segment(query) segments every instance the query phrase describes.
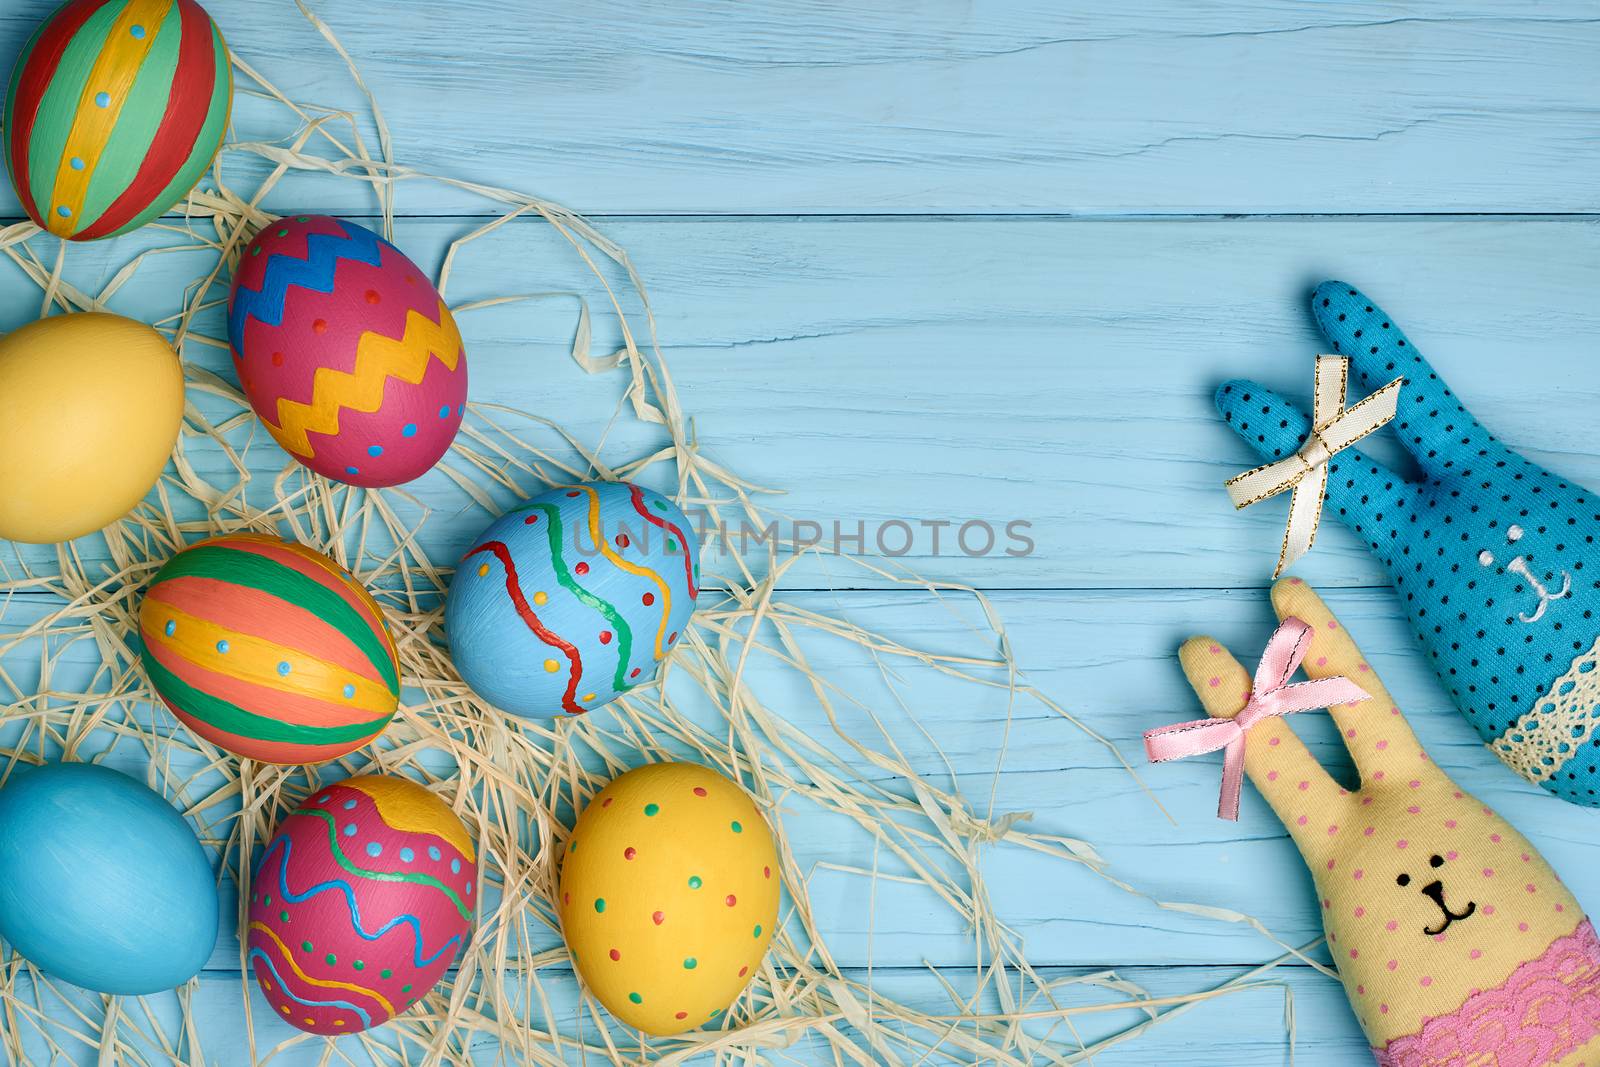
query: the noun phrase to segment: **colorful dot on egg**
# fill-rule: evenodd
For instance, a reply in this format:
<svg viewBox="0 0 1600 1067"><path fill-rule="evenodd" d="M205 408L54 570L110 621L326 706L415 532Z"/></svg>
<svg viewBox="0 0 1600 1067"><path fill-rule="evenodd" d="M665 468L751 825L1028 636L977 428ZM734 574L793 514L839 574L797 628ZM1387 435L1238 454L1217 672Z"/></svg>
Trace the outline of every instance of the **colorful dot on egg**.
<svg viewBox="0 0 1600 1067"><path fill-rule="evenodd" d="M538 591L534 594L533 601L535 605L541 606L547 603L549 598L547 593L543 591Z"/></svg>
<svg viewBox="0 0 1600 1067"><path fill-rule="evenodd" d="M689 970L694 970L697 966L697 960L693 957L684 958L683 965L684 969Z"/></svg>
<svg viewBox="0 0 1600 1067"><path fill-rule="evenodd" d="M703 883L702 879L698 875L689 877L688 884L689 888L697 890L702 887Z"/></svg>
<svg viewBox="0 0 1600 1067"><path fill-rule="evenodd" d="M405 863L410 863L414 861L415 856L413 850L408 847L402 847L399 854L401 861Z"/></svg>
<svg viewBox="0 0 1600 1067"><path fill-rule="evenodd" d="M450 411L450 406L447 404L441 406L438 415L439 418L443 419L448 418Z"/></svg>
<svg viewBox="0 0 1600 1067"><path fill-rule="evenodd" d="M585 561L580 561L574 565L574 572L579 576L586 575L589 571L589 565Z"/></svg>
<svg viewBox="0 0 1600 1067"><path fill-rule="evenodd" d="M585 702L593 701L597 695L593 692L586 694L580 699Z"/></svg>
<svg viewBox="0 0 1600 1067"><path fill-rule="evenodd" d="M342 688L343 696L347 699L354 698L356 691L356 687L352 684L347 684Z"/></svg>
<svg viewBox="0 0 1600 1067"><path fill-rule="evenodd" d="M129 31L130 35L135 39L142 40L146 35L146 28L142 25L133 25Z"/></svg>
<svg viewBox="0 0 1600 1067"><path fill-rule="evenodd" d="M352 466L346 466L346 472L348 475L355 476L359 474L359 468Z"/></svg>
<svg viewBox="0 0 1600 1067"><path fill-rule="evenodd" d="M343 830L344 836L353 837L357 832L356 824L347 824Z"/></svg>
<svg viewBox="0 0 1600 1067"><path fill-rule="evenodd" d="M625 860L633 860L637 854L637 850L634 847L630 846L624 849L624 856Z"/></svg>
<svg viewBox="0 0 1600 1067"><path fill-rule="evenodd" d="M392 978L393 974L392 970L388 968L385 968L380 971L380 979L388 979Z"/></svg>
<svg viewBox="0 0 1600 1067"><path fill-rule="evenodd" d="M453 858L452 859L449 866L452 873L459 873L461 868L461 864L459 859Z"/></svg>
<svg viewBox="0 0 1600 1067"><path fill-rule="evenodd" d="M637 677L640 673L640 668L634 668L630 673L630 677Z"/></svg>
<svg viewBox="0 0 1600 1067"><path fill-rule="evenodd" d="M367 451L370 456L375 458L381 456L383 453L383 446L377 444L373 444L368 447Z"/></svg>
<svg viewBox="0 0 1600 1067"><path fill-rule="evenodd" d="M733 821L731 824L731 831L736 834L742 833L742 827L741 823L737 821Z"/></svg>
<svg viewBox="0 0 1600 1067"><path fill-rule="evenodd" d="M286 676L291 673L291 665L286 661L280 661L277 667L277 673L281 676Z"/></svg>
<svg viewBox="0 0 1600 1067"><path fill-rule="evenodd" d="M225 639L218 641L215 646L218 653L227 654L230 650L230 643Z"/></svg>
<svg viewBox="0 0 1600 1067"><path fill-rule="evenodd" d="M280 921L286 924L290 922L290 914L286 910L280 911L279 915Z"/></svg>
<svg viewBox="0 0 1600 1067"><path fill-rule="evenodd" d="M483 578L489 574L490 568L487 563L482 563L478 569L478 575Z"/></svg>
<svg viewBox="0 0 1600 1067"><path fill-rule="evenodd" d="M106 92L101 92L96 95L95 100L96 105L101 108L105 108L109 107L111 100L110 94Z"/></svg>
<svg viewBox="0 0 1600 1067"><path fill-rule="evenodd" d="M70 208L64 205L57 207L57 213L64 218L71 217L72 212Z"/></svg>
<svg viewBox="0 0 1600 1067"><path fill-rule="evenodd" d="M599 635L599 639L602 644L608 644L611 642L613 635L611 631L601 631Z"/></svg>
<svg viewBox="0 0 1600 1067"><path fill-rule="evenodd" d="M370 305L378 305L381 301L381 296L377 290L368 289L365 294L365 300Z"/></svg>
<svg viewBox="0 0 1600 1067"><path fill-rule="evenodd" d="M344 810L354 810L357 805L357 801L354 799L347 799L342 805Z"/></svg>
<svg viewBox="0 0 1600 1067"><path fill-rule="evenodd" d="M646 592L641 598L642 605L649 606L653 605L655 599L652 593Z"/></svg>
<svg viewBox="0 0 1600 1067"><path fill-rule="evenodd" d="M276 232L276 236L280 238L288 237L289 231L286 229L281 229Z"/></svg>
<svg viewBox="0 0 1600 1067"><path fill-rule="evenodd" d="M609 950L609 958L614 962L619 962L621 958L620 950L613 948Z"/></svg>
<svg viewBox="0 0 1600 1067"><path fill-rule="evenodd" d="M173 636L175 634L176 626L175 620L168 620L165 624L163 633L169 637Z"/></svg>
<svg viewBox="0 0 1600 1067"><path fill-rule="evenodd" d="M626 549L631 544L630 539L626 533L619 533L615 539L616 544L620 548Z"/></svg>
<svg viewBox="0 0 1600 1067"><path fill-rule="evenodd" d="M307 940L302 942L301 947L303 952L310 953L313 949L313 945L311 941Z"/></svg>
<svg viewBox="0 0 1600 1067"><path fill-rule="evenodd" d="M406 984L401 987L401 994L411 993L413 987L411 984Z"/></svg>
<svg viewBox="0 0 1600 1067"><path fill-rule="evenodd" d="M313 332L320 335L326 333L328 329L328 323L322 319L316 319L312 324L312 328Z"/></svg>
<svg viewBox="0 0 1600 1067"><path fill-rule="evenodd" d="M737 902L737 897L733 894L729 894L725 899L725 903L729 908L736 906Z"/></svg>
<svg viewBox="0 0 1600 1067"><path fill-rule="evenodd" d="M337 956L333 953L327 953L324 958L326 963L330 966L336 965L337 961Z"/></svg>
<svg viewBox="0 0 1600 1067"><path fill-rule="evenodd" d="M352 968L357 971L362 971L365 967L365 962L359 959L352 961Z"/></svg>
<svg viewBox="0 0 1600 1067"><path fill-rule="evenodd" d="M71 157L70 165L74 171L83 171L86 167L85 161L79 157Z"/></svg>
<svg viewBox="0 0 1600 1067"><path fill-rule="evenodd" d="M643 997L637 992L630 992L628 996L629 1001L636 1005L642 1004Z"/></svg>
<svg viewBox="0 0 1600 1067"><path fill-rule="evenodd" d="M415 436L418 431L416 423L407 423L402 428L402 436L409 438Z"/></svg>
<svg viewBox="0 0 1600 1067"><path fill-rule="evenodd" d="M366 854L370 857L376 858L382 854L382 845L378 842L374 841L368 843L365 847Z"/></svg>
<svg viewBox="0 0 1600 1067"><path fill-rule="evenodd" d="M559 670L559 665L557 661L553 659L546 659L543 665L545 670L550 673L554 673Z"/></svg>
<svg viewBox="0 0 1600 1067"><path fill-rule="evenodd" d="M760 924L755 924L753 931L753 937L757 939L761 937L763 929Z"/></svg>
<svg viewBox="0 0 1600 1067"><path fill-rule="evenodd" d="M428 855L430 859L436 862L441 859L441 851L435 846L430 846L428 850Z"/></svg>
<svg viewBox="0 0 1600 1067"><path fill-rule="evenodd" d="M270 359L272 366L277 367L283 367L285 360L285 355L280 351L276 351L271 354Z"/></svg>
<svg viewBox="0 0 1600 1067"><path fill-rule="evenodd" d="M594 910L598 913L604 913L606 906L606 901L602 898L596 898L594 905Z"/></svg>
<svg viewBox="0 0 1600 1067"><path fill-rule="evenodd" d="M698 797L705 797L708 795L707 790L703 787L697 786L693 788L693 793Z"/></svg>
<svg viewBox="0 0 1600 1067"><path fill-rule="evenodd" d="M659 813L660 809L659 805L655 803L648 803L643 810L644 814L648 817L652 817Z"/></svg>

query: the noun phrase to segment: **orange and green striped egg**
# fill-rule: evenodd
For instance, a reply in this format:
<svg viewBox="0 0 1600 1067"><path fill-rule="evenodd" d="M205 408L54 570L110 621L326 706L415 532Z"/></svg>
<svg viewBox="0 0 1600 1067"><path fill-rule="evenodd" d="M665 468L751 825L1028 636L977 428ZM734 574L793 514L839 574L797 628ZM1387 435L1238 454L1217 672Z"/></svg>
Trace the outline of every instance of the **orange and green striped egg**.
<svg viewBox="0 0 1600 1067"><path fill-rule="evenodd" d="M354 577L327 556L297 544L262 535L234 534L203 541L177 554L157 573L140 608L141 662L156 693L193 732L237 756L278 764L316 763L341 757L379 736L395 713L400 695L397 651L379 605Z"/></svg>
<svg viewBox="0 0 1600 1067"><path fill-rule="evenodd" d="M12 74L4 110L4 142L8 170L22 206L35 223L61 238L82 241L114 236L136 229L176 206L194 188L219 151L229 120L233 88L228 49L214 21L195 0L70 0L44 21L24 50Z"/></svg>

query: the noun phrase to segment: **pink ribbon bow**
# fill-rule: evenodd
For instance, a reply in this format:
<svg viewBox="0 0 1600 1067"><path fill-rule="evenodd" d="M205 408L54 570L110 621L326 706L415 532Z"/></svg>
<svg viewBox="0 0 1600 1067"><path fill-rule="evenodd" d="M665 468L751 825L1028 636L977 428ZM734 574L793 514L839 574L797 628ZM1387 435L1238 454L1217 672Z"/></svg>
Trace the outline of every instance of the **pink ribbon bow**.
<svg viewBox="0 0 1600 1067"><path fill-rule="evenodd" d="M1343 704L1353 704L1369 699L1369 694L1348 678L1337 676L1290 684L1288 680L1299 667L1307 651L1313 631L1307 623L1292 617L1284 619L1267 644L1255 674L1253 689L1244 708L1231 718L1208 718L1153 729L1143 734L1148 758L1152 762L1164 762L1224 749L1224 763L1218 817L1236 822L1240 802L1247 732L1262 719Z"/></svg>

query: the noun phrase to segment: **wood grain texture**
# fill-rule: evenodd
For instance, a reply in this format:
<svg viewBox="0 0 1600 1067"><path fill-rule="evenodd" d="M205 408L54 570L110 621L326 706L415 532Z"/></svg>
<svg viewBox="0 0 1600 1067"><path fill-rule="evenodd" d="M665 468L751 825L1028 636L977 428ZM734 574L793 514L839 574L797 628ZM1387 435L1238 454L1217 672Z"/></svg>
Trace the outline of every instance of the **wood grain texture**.
<svg viewBox="0 0 1600 1067"><path fill-rule="evenodd" d="M1313 354L1323 349L1305 303L1316 280L1343 276L1381 300L1487 426L1540 462L1589 486L1600 486L1600 451L1585 412L1600 404L1600 383L1590 370L1600 356L1600 227L1589 221L1379 220L1122 221L926 220L613 220L605 230L629 250L650 284L667 359L708 454L751 480L787 491L768 502L776 512L848 532L901 519L918 535L903 563L926 575L994 588L1232 587L1262 583L1276 559L1287 503L1278 499L1236 514L1220 483L1257 461L1217 416L1210 397L1223 379L1252 375L1304 404L1309 398ZM585 441L607 435L604 456L619 462L661 442L627 418L608 431L626 383L622 375L586 376L568 359L576 303L561 298L460 315L476 396L560 418ZM575 259L544 225L528 221L506 228L463 252L447 296L454 304L502 293L573 287L596 311L596 351L620 342L615 320ZM426 540L439 562L453 562L488 520L438 471L409 487L435 512ZM210 262L202 253L153 258L110 306L147 319L176 312L184 285ZM1346 529L1332 521L1299 572L1320 586L1383 585L1387 578ZM68 276L91 290L105 283L137 248L174 239L149 233L130 242L69 249ZM474 228L468 220L401 220L396 238L426 271L437 269L447 244ZM984 519L1000 530L1014 518L1032 522L1033 554L1015 559L1002 535L989 556L970 558L954 542L960 522ZM791 587L830 588L882 583L846 562L825 559L790 571ZM38 291L10 282L0 287L0 329L18 326L39 312ZM246 424L252 469L275 472L289 459L257 426ZM222 452L204 441L190 460L204 473L232 480ZM191 344L185 356L233 380L225 353ZM936 558L927 522L950 520ZM199 325L223 337L220 310Z"/></svg>
<svg viewBox="0 0 1600 1067"><path fill-rule="evenodd" d="M1281 502L1234 514L1219 482L1254 461L1214 415L1210 395L1221 379L1248 374L1304 402L1317 340L1303 304L1315 281L1342 276L1380 298L1488 426L1547 466L1600 489L1594 422L1600 269L1593 116L1600 105L1600 14L1585 0L1305 4L1270 0L1203 5L840 3L554 3L514 28L503 4L310 0L357 59L394 128L397 159L421 169L530 190L604 217L604 229L628 250L650 285L668 361L706 452L745 476L787 491L774 509L817 524L1028 519L1038 550L1023 558L934 555L925 535L902 561L920 572L989 589L1028 679L1137 761L1141 730L1199 714L1172 653L1184 636L1208 631L1249 660L1273 626L1263 587L1281 535ZM916 771L957 784L974 814L1031 811L1026 828L1093 839L1116 874L1159 898L1242 909L1293 945L1320 934L1309 878L1278 824L1251 792L1238 825L1213 819L1220 766L1211 758L1140 770L1146 792L1111 752L1044 707L907 670L893 683L855 648L810 638L813 665L876 710ZM993 904L1049 979L1072 980L1109 969L1159 995L1211 988L1279 951L1253 930L1167 911L1077 868L1001 843L982 855ZM1530 836L1592 912L1600 906L1594 814L1555 802L1488 755L1422 663L1380 571L1342 527L1330 525L1298 571L1324 590L1444 769ZM934 1011L952 1007L925 966L971 981L971 937L927 891L885 879L869 902L861 878L829 868L882 862L853 824L794 800L781 813L787 842L804 861L828 946L858 979ZM1196 1007L1096 1064L1283 1065L1285 990L1293 991L1298 1062L1353 1067L1371 1059L1337 986L1304 967L1287 967L1265 987ZM476 395L559 418L584 441L608 431L624 382L583 375L568 359L576 300L566 296L462 316ZM837 558L792 569L783 597L924 647L973 653L974 604L884 585ZM346 71L288 3L210 0L236 52L299 99L363 107ZM453 303L514 291L574 290L594 305L597 351L618 341L617 325L576 260L538 224L521 220L463 254L448 296ZM209 1061L242 1062L244 1022L230 888L218 948L196 994L198 1033ZM435 184L401 186L397 240L428 271L489 207ZM187 253L151 259L110 305L149 322L167 316L207 258ZM436 473L416 485L435 558L451 561L487 519ZM814 737L832 736L809 688L757 656L746 677L758 697ZM377 204L354 184L298 174L273 192L268 208L370 215ZM170 233L68 250L68 277L92 289ZM231 140L276 140L290 131L276 106L242 95ZM11 0L0 8L0 66L54 0ZM0 331L38 315L39 292L0 264ZM37 690L40 648L30 644L3 657L11 703ZM1349 766L1325 717L1302 715L1294 726L1336 774ZM263 432L242 427L250 470L266 478L289 461ZM52 647L60 678L87 679L99 662L90 642ZM625 420L607 433L606 457L625 460L660 442ZM556 969L545 983L570 1033L576 982ZM5 604L4 630L36 620L51 602L22 596ZM1087 1042L1139 1020L1122 1013L1073 1020ZM222 162L229 183L247 189L261 170L236 150ZM227 481L220 450L193 447L195 468ZM191 345L185 358L232 377L222 352ZM263 1048L290 1037L255 1001ZM273 1062L320 1063L322 1046L302 1042ZM150 757L125 745L108 762L139 774ZM127 714L170 732L171 715L141 703ZM876 737L864 709L843 708L849 730ZM826 1050L803 1041L780 1055L820 1063ZM27 548L0 560L48 565L51 554ZM531 945L553 949L556 936L535 921ZM898 785L848 754L845 762L876 782ZM20 214L9 189L0 189L0 219ZM1069 1004L1113 995L1062 988ZM674 691L707 724L718 713ZM93 537L78 546L91 562L106 554Z"/></svg>
<svg viewBox="0 0 1600 1067"><path fill-rule="evenodd" d="M1586 0L1324 4L1261 0L1204 5L1022 2L967 5L901 1L869 5L791 0L732 6L708 0L660 5L562 0L525 19L488 0L390 2L380 18L358 4L321 0L312 6L344 41L396 123L398 158L424 170L533 190L594 213L1245 212L1564 212L1596 210L1594 112L1600 104L1600 17ZM290 4L216 0L208 5L236 52L299 99L362 110L355 87ZM54 0L11 0L0 14L0 56L11 57ZM412 186L400 199L408 214L483 210L458 194ZM242 98L235 138L281 138L280 118ZM374 206L342 182L323 206L347 212ZM8 193L0 213L16 212Z"/></svg>

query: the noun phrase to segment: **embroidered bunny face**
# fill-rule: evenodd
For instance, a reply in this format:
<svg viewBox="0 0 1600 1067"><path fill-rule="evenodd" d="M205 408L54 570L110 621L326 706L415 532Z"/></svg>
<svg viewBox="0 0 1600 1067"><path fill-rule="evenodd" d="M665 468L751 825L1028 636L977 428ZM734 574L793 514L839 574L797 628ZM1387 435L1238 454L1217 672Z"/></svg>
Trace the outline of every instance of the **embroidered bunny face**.
<svg viewBox="0 0 1600 1067"><path fill-rule="evenodd" d="M1345 790L1319 766L1282 717L1259 719L1247 734L1244 769L1287 828L1313 875L1329 946L1350 1000L1382 1063L1409 1063L1412 1047L1432 1055L1426 1063L1544 1064L1581 1049L1600 1054L1600 944L1572 896L1528 841L1489 808L1459 788L1428 758L1380 680L1320 598L1296 578L1276 585L1271 596L1279 618L1301 620L1313 634L1302 667L1311 678L1342 676L1362 687L1369 699L1329 709L1360 775L1359 789ZM1507 1059L1493 1027L1470 1025L1475 1059L1443 1056L1437 1041L1456 1041L1465 1049L1463 1011L1477 1019L1489 1002L1520 1004L1525 995L1559 1006L1562 1023L1540 1037L1539 1052ZM1253 684L1234 658L1208 637L1186 643L1180 655L1188 678L1213 717L1230 718L1239 712ZM1559 983L1549 985L1552 952L1561 958Z"/></svg>
<svg viewBox="0 0 1600 1067"><path fill-rule="evenodd" d="M1521 611L1516 618L1524 624L1535 624L1544 618L1552 602L1568 598L1572 588L1571 575L1565 571L1545 571L1541 580L1534 567L1536 557L1532 544L1522 544L1527 532L1520 524L1513 523L1506 530L1506 548L1502 550L1502 556L1511 555L1510 559L1503 563L1492 550L1485 548L1478 553L1477 560L1480 566L1506 577L1516 582L1510 593L1520 596L1529 593L1538 599L1531 611ZM1549 585L1559 577L1559 589ZM1542 528L1537 532L1542 535L1546 532Z"/></svg>
<svg viewBox="0 0 1600 1067"><path fill-rule="evenodd" d="M1429 660L1454 702L1498 756L1523 777L1570 801L1600 807L1600 620L1592 610L1600 582L1600 497L1512 451L1478 423L1387 314L1360 291L1342 282L1326 282L1312 296L1312 313L1333 351L1351 359L1353 398L1404 377L1392 430L1420 467L1422 478L1410 481L1354 447L1329 461L1325 513L1337 514L1385 565ZM1263 458L1272 461L1295 453L1309 437L1309 421L1295 406L1253 382L1232 380L1221 387L1215 400L1227 423Z"/></svg>
<svg viewBox="0 0 1600 1067"><path fill-rule="evenodd" d="M1417 891L1436 906L1440 913L1437 924L1422 927L1425 936L1439 936L1447 932L1453 923L1471 918L1476 914L1477 905L1475 901L1467 900L1464 910L1456 913L1447 900L1443 877L1434 877ZM1429 857L1429 875L1436 874L1448 861L1436 853ZM1396 878L1396 884L1402 889L1410 887L1414 881L1408 872L1402 871Z"/></svg>

